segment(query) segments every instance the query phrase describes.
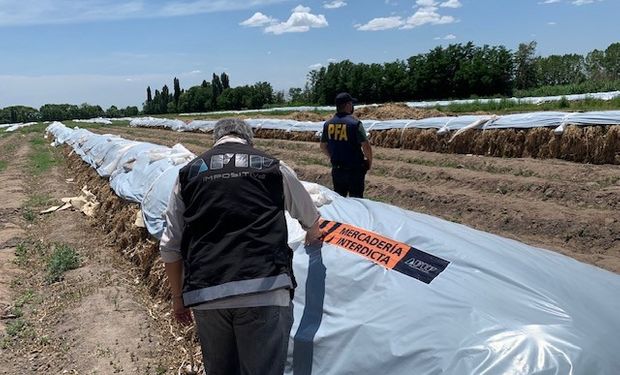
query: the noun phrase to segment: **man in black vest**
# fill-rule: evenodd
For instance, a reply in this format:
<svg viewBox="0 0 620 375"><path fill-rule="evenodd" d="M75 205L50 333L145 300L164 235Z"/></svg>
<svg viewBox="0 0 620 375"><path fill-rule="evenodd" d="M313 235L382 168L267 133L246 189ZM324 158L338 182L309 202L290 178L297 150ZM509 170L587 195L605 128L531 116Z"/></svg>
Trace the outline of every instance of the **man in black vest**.
<svg viewBox="0 0 620 375"><path fill-rule="evenodd" d="M348 93L340 93L335 98L337 113L324 124L320 145L321 149L330 159L332 167L332 177L334 189L337 193L344 197L348 195L352 197L363 198L366 172L372 167L372 150L361 122L353 116L355 99Z"/></svg>
<svg viewBox="0 0 620 375"><path fill-rule="evenodd" d="M290 330L293 322L291 298L295 283L292 266L292 252L288 245L285 209L307 230L306 243L318 243L321 235L318 226L319 215L309 195L292 170L279 160L253 147L252 129L243 121L234 118L217 121L214 130L215 146L180 170L177 183L171 195L166 215L167 226L161 240L160 251L171 287L174 316L182 323L191 323L193 313L201 343L206 373L210 375L232 375L236 374L281 375L285 366Z"/></svg>

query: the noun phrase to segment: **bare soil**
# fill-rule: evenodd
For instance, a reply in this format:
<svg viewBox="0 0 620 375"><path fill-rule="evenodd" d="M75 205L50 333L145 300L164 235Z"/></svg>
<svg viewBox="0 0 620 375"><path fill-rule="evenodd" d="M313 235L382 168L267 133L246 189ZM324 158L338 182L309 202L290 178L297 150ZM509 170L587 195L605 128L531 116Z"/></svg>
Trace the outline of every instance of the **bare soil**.
<svg viewBox="0 0 620 375"><path fill-rule="evenodd" d="M0 372L8 374L42 373L47 374L110 374L119 373L142 374L175 374L182 361L182 352L168 317L169 306L151 297L138 272L119 252L117 245L107 239L99 228L99 223L76 211L68 210L46 215L39 215L40 210L59 203L61 198L79 195L82 186L65 180L72 177L63 161L43 173L33 175L29 170L30 138L42 137L42 133L24 135L17 134L0 140L0 159L10 160L8 167L0 173L0 209L2 213L0 221L0 303L9 309L0 308L0 315L7 317L0 322L12 329L0 332ZM64 245L76 250L80 259L79 268L66 272L63 280L50 284L45 280L47 259L56 245ZM26 255L15 256L15 246L26 249ZM28 219L24 214L26 208L35 214ZM63 160L60 152L55 149L57 160ZM17 306L21 316L12 313Z"/></svg>
<svg viewBox="0 0 620 375"><path fill-rule="evenodd" d="M595 165L575 163L554 159L538 160L526 158L501 158L437 153L374 147L375 163L367 178L366 197L467 225L471 227L562 253L585 262L620 274L620 165ZM330 187L331 181L329 164L316 143L270 139L256 139L257 146L278 157L294 167L300 178ZM211 145L211 134L181 133L160 129L103 127L93 130L100 133L115 133L127 138L169 145L182 143L195 153L201 153Z"/></svg>
<svg viewBox="0 0 620 375"><path fill-rule="evenodd" d="M0 214L0 336L5 333L7 319L1 319L12 314L9 308L14 297L11 288L11 282L20 275L20 270L15 264L15 247L25 233L20 222L20 209L25 197L23 190L22 174L21 170L24 166L24 161L27 148L23 145L18 147L11 143L9 139L0 139L0 160L7 161L7 168L0 172Z"/></svg>

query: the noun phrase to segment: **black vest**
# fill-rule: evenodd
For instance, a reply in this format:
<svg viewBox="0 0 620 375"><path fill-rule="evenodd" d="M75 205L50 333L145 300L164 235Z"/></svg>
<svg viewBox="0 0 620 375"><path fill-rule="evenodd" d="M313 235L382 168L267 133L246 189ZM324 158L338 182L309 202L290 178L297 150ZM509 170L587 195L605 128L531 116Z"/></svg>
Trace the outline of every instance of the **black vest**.
<svg viewBox="0 0 620 375"><path fill-rule="evenodd" d="M323 131L327 136L327 144L331 157L331 165L350 168L363 168L364 156L361 147L361 141L359 137L359 131L360 121L350 115L338 113L324 124Z"/></svg>
<svg viewBox="0 0 620 375"><path fill-rule="evenodd" d="M185 225L182 238L181 250L184 262L184 275L183 298L186 306L192 306L209 301L231 296L268 291L283 288L294 288L292 269L292 251L287 244L287 229L284 211L283 181L278 160L248 145L237 143L224 143L209 150L179 171L180 192L185 206L184 219Z"/></svg>

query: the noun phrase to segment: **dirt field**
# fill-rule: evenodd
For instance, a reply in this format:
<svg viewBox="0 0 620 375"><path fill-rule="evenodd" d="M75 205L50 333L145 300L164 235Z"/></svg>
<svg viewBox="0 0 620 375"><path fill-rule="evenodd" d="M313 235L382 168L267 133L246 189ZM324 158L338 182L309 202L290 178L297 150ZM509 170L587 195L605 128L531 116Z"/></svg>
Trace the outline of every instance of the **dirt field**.
<svg viewBox="0 0 620 375"><path fill-rule="evenodd" d="M429 153L407 150L375 148L375 164L367 179L367 197L467 225L474 228L560 252L580 260L620 274L620 165L588 165L555 160L512 159ZM330 170L326 158L319 152L317 143L258 139L257 145L293 166L302 179L331 186ZM126 138L168 145L182 143L196 154L211 145L210 134L172 132L167 130L117 127L101 127L92 131L119 134Z"/></svg>
<svg viewBox="0 0 620 375"><path fill-rule="evenodd" d="M145 374L176 374L182 359L182 351L170 332L169 321L165 315L169 310L169 305L153 300L150 296L133 266L119 254L115 246L91 220L81 213L70 210L40 216L40 210L59 203L60 198L79 195L81 187L67 179L72 177L59 150L50 149L40 133L18 134L0 138L0 158L6 165L0 172L0 374L112 374L116 373ZM51 251L60 246L74 250L79 256L79 267L65 273L61 281L49 283L45 278L50 269Z"/></svg>
<svg viewBox="0 0 620 375"><path fill-rule="evenodd" d="M0 369L6 373L97 373L174 374L187 355L183 341L175 342L179 332L169 324L168 305L154 289L164 289L145 281L145 272L132 257L135 241L152 250L156 244L145 237L125 239L124 234L140 237L129 220L119 223L119 219L133 217L135 207L106 197L114 216L105 221L89 219L80 213L69 210L46 215L37 214L40 210L58 203L60 198L78 195L83 181L88 181L98 194L111 194L106 183L74 157L68 158L58 149L50 149L39 132L0 137L0 241ZM375 164L367 179L367 197L443 218L534 245L554 250L620 274L620 166L579 164L555 160L511 159L429 153L406 150L375 148ZM256 145L290 164L302 179L331 186L329 163L313 142L258 139ZM180 133L157 129L142 129L113 126L95 128L94 132L118 134L126 138L168 145L182 143L196 154L212 145L210 134ZM63 280L51 284L45 281L51 249L63 244L77 251L80 259L79 267L66 273ZM161 279L161 267L155 267L155 277Z"/></svg>

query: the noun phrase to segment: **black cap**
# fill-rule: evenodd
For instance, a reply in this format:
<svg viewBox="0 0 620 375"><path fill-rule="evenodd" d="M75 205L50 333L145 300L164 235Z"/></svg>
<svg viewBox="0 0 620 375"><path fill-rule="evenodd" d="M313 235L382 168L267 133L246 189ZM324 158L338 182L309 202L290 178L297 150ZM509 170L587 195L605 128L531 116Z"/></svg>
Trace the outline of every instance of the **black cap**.
<svg viewBox="0 0 620 375"><path fill-rule="evenodd" d="M335 99L336 106L339 106L348 103L348 102L357 103L357 99L352 97L349 93L344 92L338 94Z"/></svg>

